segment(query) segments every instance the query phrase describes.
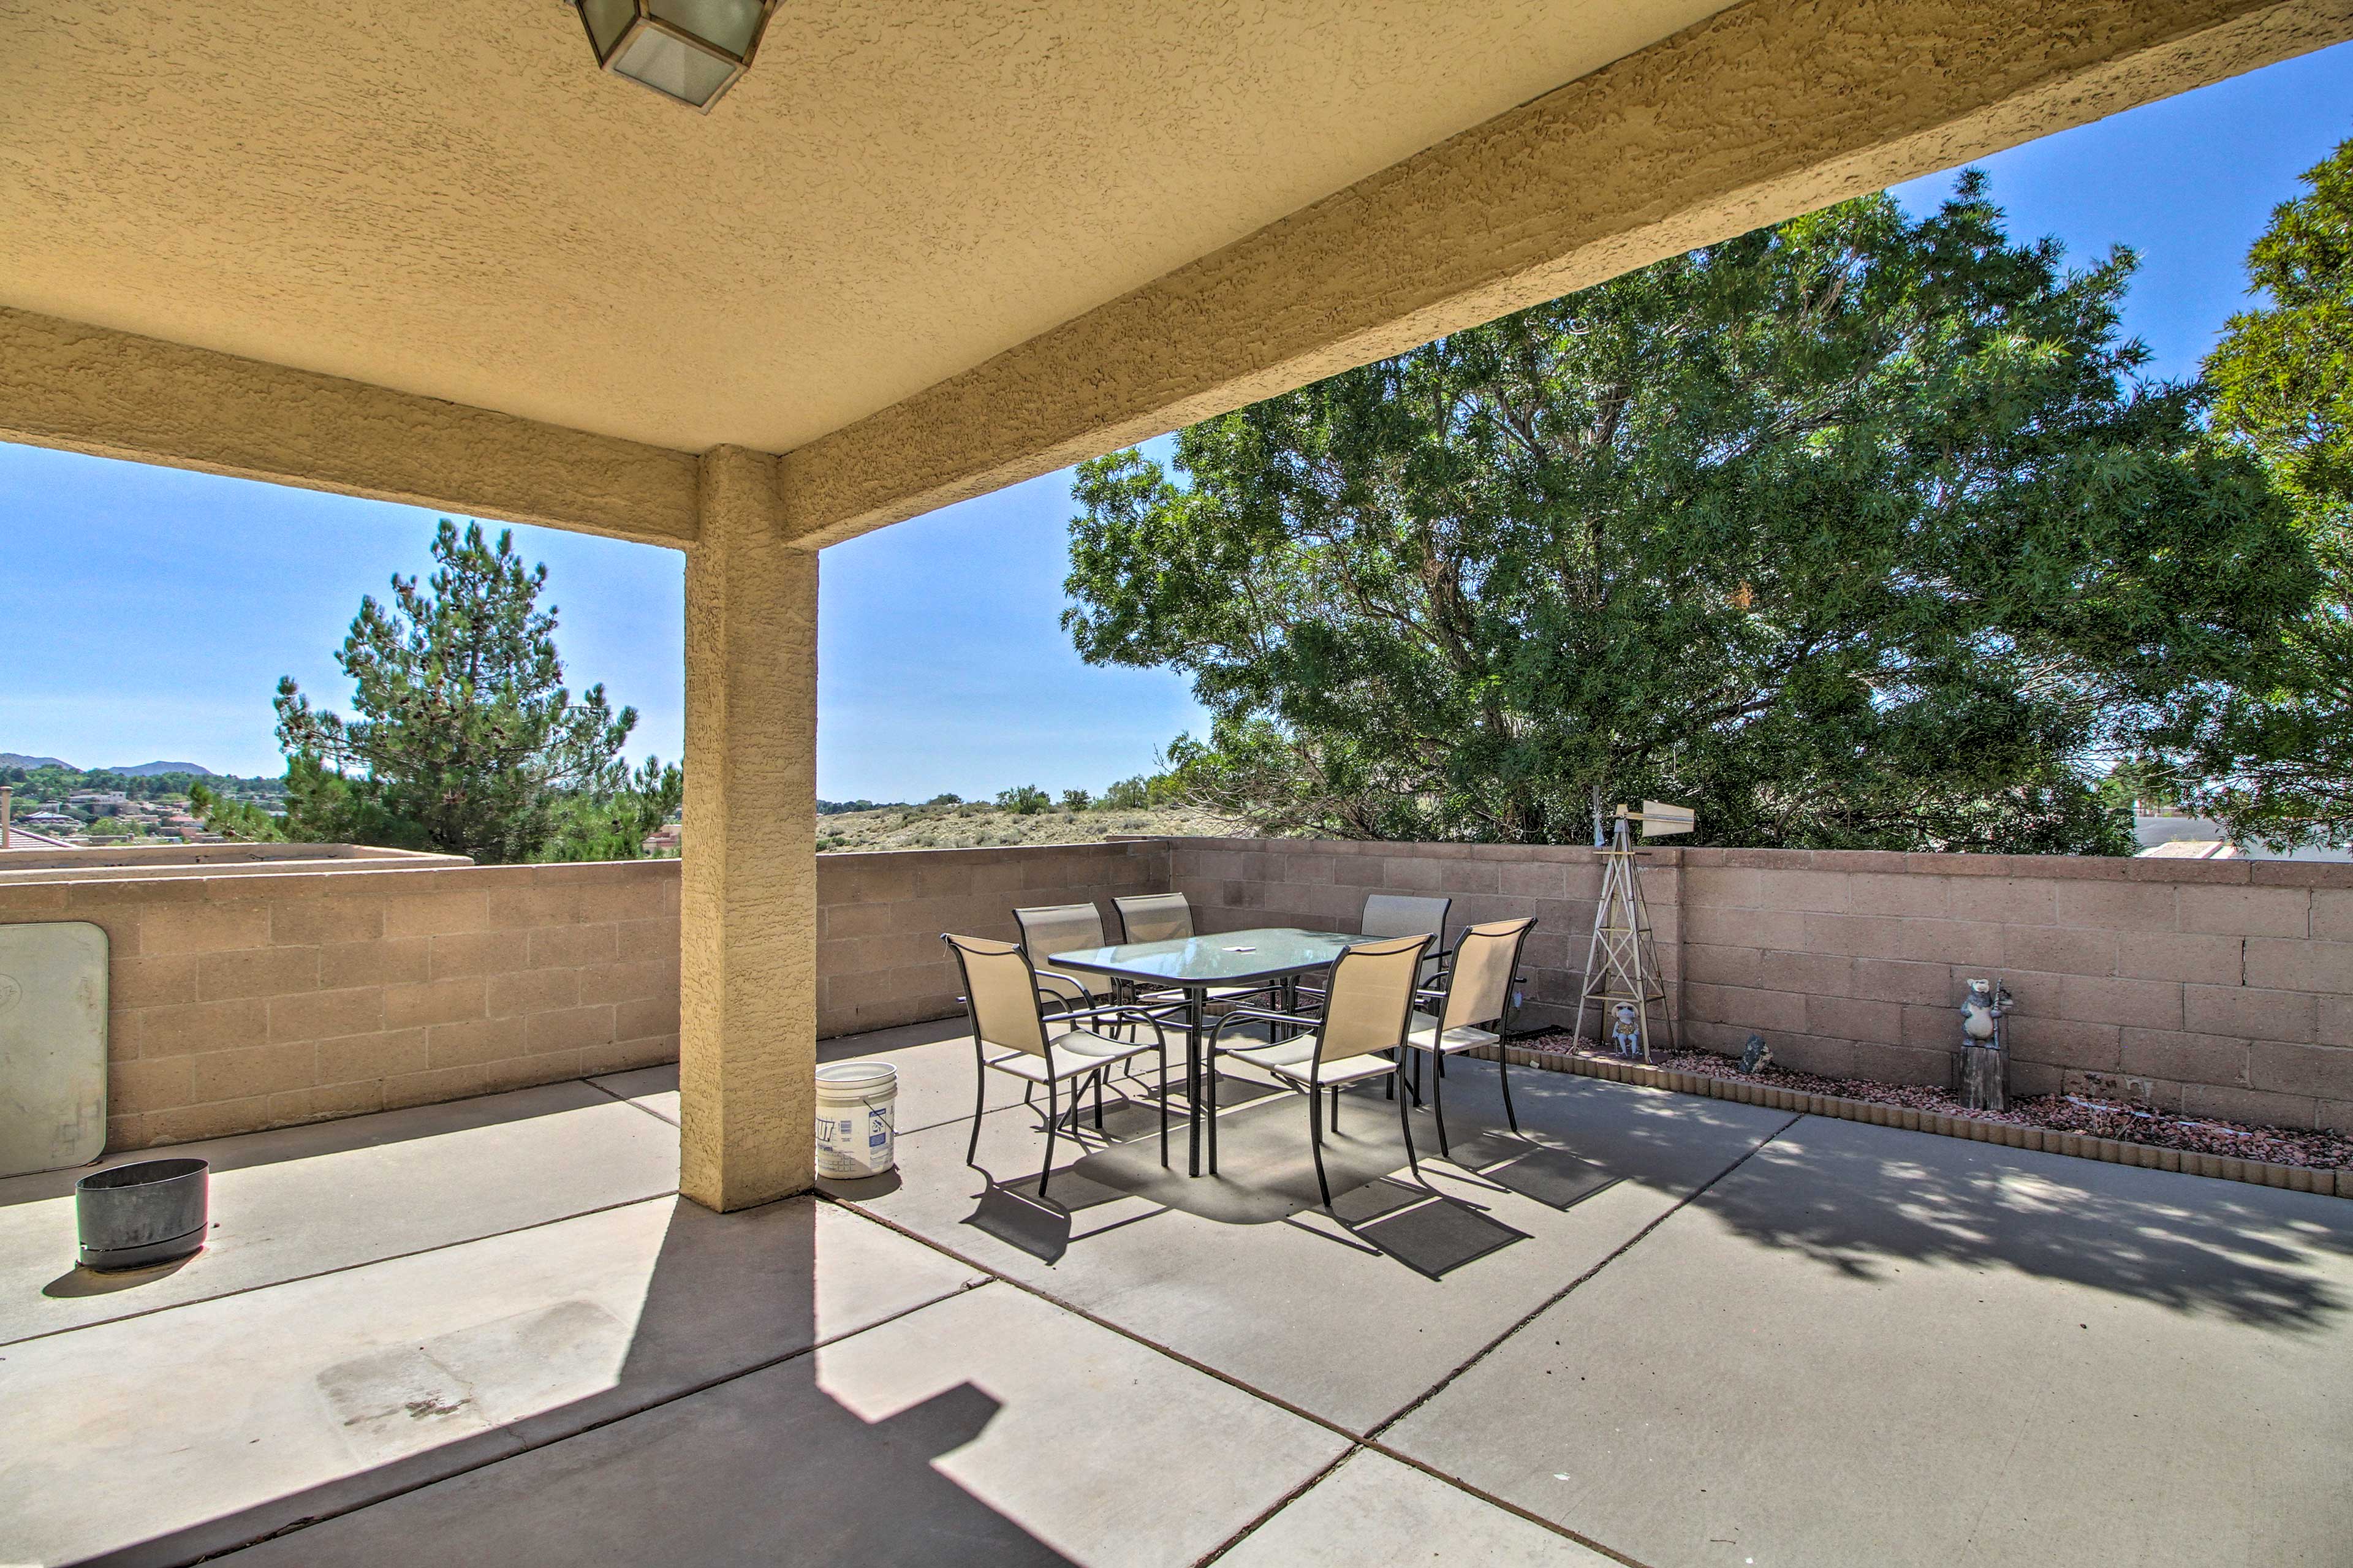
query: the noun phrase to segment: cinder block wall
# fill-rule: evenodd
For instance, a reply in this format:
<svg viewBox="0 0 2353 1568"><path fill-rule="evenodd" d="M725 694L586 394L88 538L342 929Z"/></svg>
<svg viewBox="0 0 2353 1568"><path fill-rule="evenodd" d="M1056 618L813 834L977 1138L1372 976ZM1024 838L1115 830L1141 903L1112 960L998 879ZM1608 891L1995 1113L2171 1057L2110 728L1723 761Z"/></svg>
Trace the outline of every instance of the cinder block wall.
<svg viewBox="0 0 2353 1568"><path fill-rule="evenodd" d="M47 868L0 876L0 921L89 921L110 935L110 1149L138 1148L474 1095L673 1060L679 1048L679 861L499 868L351 862L348 869L176 867L158 876ZM830 1035L944 1016L955 1010L956 977L938 936L944 929L1012 938L1015 905L1092 900L1166 886L1166 845L1145 843L828 856L820 859L819 1033Z"/></svg>
<svg viewBox="0 0 2353 1568"><path fill-rule="evenodd" d="M1804 1069L1923 1083L1947 1082L1957 1039L1957 1005L1967 977L1999 973L2019 1000L2009 1028L2019 1092L2075 1091L2142 1100L2157 1108L2301 1127L2353 1127L2353 866L2307 863L1691 849L1682 852L1685 1013L1694 1044L1736 1051L1752 1029L1765 1034L1782 1062Z"/></svg>
<svg viewBox="0 0 2353 1568"><path fill-rule="evenodd" d="M1151 838L1104 844L826 855L819 857L818 1026L821 1035L833 1036L947 1016L958 1011L960 986L954 961L939 937L945 931L1011 941L1019 935L1011 913L1015 907L1094 902L1112 931L1113 896L1167 889L1169 842Z"/></svg>
<svg viewBox="0 0 2353 1568"><path fill-rule="evenodd" d="M110 936L110 1149L137 1148L456 1098L675 1059L678 1025L678 862L527 867L256 870L142 879L0 880L0 921L89 921Z"/></svg>
<svg viewBox="0 0 2353 1568"><path fill-rule="evenodd" d="M2353 866L1660 848L1646 854L1644 878L1663 968L1690 1044L1736 1052L1753 1029L1791 1067L1909 1081L1947 1081L1964 980L1999 972L2019 998L2011 1033L2020 1090L2076 1089L2190 1112L2353 1131ZM0 922L85 919L108 930L112 947L111 1148L133 1148L487 1092L674 1059L678 1045L678 862L510 868L240 868L152 877L46 871L0 875ZM1369 890L1451 894L1454 924L1534 914L1528 1022L1563 1024L1573 1018L1600 871L1590 848L1185 838L1045 847L829 855L819 859L819 1032L831 1036L952 1015L957 984L940 931L1012 938L1015 905L1087 901L1172 888L1192 898L1205 931L1281 924L1353 931Z"/></svg>
<svg viewBox="0 0 2353 1568"><path fill-rule="evenodd" d="M1354 931L1368 892L1451 896L1449 943L1465 924L1531 916L1539 920L1524 955L1530 980L1522 1013L1527 1024L1569 1025L1575 1017L1602 872L1598 852L1588 847L1203 838L1171 840L1171 885L1192 900L1207 931L1288 926ZM1662 971L1672 989L1681 978L1680 866L1674 850L1642 851L1642 889L1650 910Z"/></svg>
<svg viewBox="0 0 2353 1568"><path fill-rule="evenodd" d="M2010 1028L2019 1092L2081 1091L2189 1113L2353 1131L2353 865L1667 848L1646 852L1643 883L1686 1043L1736 1053L1751 1032L1763 1033L1782 1064L1806 1070L1927 1084L1948 1083L1958 1038L1957 1005L1968 977L1999 973L2019 1000ZM1541 922L1527 952L1535 975L1525 1022L1564 1025L1573 1017L1599 879L1594 851L1577 848L1188 839L1172 843L1172 882L1203 909L1210 930L1290 924L1352 930L1369 890L1452 894L1457 923L1534 914Z"/></svg>

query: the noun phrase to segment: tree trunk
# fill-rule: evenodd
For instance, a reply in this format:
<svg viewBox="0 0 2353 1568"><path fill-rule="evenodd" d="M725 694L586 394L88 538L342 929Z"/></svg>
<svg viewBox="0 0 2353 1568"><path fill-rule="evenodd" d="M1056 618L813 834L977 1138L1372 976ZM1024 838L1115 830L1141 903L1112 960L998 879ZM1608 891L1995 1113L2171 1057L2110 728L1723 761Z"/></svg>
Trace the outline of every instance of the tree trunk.
<svg viewBox="0 0 2353 1568"><path fill-rule="evenodd" d="M1962 1047L1959 1065L1959 1093L1964 1104L1969 1109L2000 1112L2007 1110L2006 1079L2007 1053L1998 1036L1995 1040L1983 1043L1966 1041Z"/></svg>

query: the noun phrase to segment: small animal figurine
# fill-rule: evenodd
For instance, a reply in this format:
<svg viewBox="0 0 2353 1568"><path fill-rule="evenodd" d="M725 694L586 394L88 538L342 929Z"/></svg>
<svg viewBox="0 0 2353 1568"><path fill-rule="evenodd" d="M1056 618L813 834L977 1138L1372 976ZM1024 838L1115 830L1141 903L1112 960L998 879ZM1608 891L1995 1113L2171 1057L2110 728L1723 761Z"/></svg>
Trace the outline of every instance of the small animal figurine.
<svg viewBox="0 0 2353 1568"><path fill-rule="evenodd" d="M1960 1009L1964 1039L1957 1066L1958 1088L1964 1104L1970 1109L2000 1111L2007 1110L2006 1052L2001 1019L2015 1002L2006 987L1990 978L1969 978Z"/></svg>
<svg viewBox="0 0 2353 1568"><path fill-rule="evenodd" d="M1756 1073L1771 1065L1773 1058L1768 1045L1760 1034L1752 1033L1748 1037L1739 1061L1740 1070L1745 1073Z"/></svg>
<svg viewBox="0 0 2353 1568"><path fill-rule="evenodd" d="M1637 1057L1642 1055L1642 1041L1635 1007L1630 1003L1621 1002L1615 1005L1613 1012L1612 1045L1620 1056Z"/></svg>

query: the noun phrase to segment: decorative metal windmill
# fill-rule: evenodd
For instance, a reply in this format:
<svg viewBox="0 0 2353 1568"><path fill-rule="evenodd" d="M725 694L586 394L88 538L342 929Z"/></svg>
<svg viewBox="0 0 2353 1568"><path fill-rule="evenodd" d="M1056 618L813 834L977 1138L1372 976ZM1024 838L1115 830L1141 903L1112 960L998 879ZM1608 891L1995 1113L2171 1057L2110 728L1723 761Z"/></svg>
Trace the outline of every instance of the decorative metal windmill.
<svg viewBox="0 0 2353 1568"><path fill-rule="evenodd" d="M1602 851L1603 875L1575 1033L1582 1038L1586 1007L1590 1003L1599 1008L1599 1025L1620 1054L1648 1061L1653 1018L1665 1027L1669 1047L1673 1044L1672 1009L1663 985L1631 842L1632 824L1639 822L1643 839L1692 832L1696 821L1693 808L1645 800L1639 813L1623 805L1618 805L1611 844Z"/></svg>

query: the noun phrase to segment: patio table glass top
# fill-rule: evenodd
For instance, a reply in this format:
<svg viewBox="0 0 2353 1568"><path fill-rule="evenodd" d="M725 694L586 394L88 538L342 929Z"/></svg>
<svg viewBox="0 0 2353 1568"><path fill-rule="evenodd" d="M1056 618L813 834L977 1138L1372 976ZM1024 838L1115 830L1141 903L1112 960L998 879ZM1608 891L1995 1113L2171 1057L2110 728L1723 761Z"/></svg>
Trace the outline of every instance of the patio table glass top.
<svg viewBox="0 0 2353 1568"><path fill-rule="evenodd" d="M1183 987L1223 986L1279 978L1328 966L1349 945L1367 939L1356 935L1284 928L1240 931L1071 951L1049 955L1044 963L1057 969L1086 971Z"/></svg>

